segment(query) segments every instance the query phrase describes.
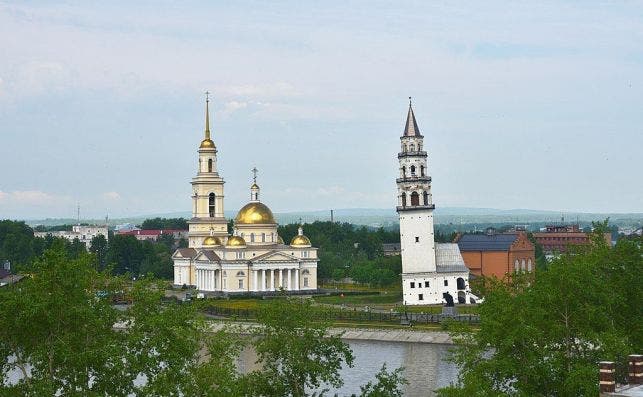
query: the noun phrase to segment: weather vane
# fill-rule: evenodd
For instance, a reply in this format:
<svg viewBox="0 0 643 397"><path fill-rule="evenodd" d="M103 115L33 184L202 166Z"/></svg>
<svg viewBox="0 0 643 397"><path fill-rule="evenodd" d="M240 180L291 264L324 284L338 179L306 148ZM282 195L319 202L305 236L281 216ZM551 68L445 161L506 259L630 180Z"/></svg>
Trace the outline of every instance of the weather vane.
<svg viewBox="0 0 643 397"><path fill-rule="evenodd" d="M209 98L210 92L208 91L205 92L206 97L206 101L209 101Z"/></svg>

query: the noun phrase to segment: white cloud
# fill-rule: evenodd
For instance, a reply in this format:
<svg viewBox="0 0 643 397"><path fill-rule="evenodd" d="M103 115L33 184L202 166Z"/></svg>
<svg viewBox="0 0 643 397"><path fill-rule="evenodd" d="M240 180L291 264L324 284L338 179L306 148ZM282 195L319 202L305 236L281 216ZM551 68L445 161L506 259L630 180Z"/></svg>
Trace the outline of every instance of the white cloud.
<svg viewBox="0 0 643 397"><path fill-rule="evenodd" d="M110 192L106 192L102 195L105 200L116 201L120 200L121 199L121 195L117 192L112 191Z"/></svg>

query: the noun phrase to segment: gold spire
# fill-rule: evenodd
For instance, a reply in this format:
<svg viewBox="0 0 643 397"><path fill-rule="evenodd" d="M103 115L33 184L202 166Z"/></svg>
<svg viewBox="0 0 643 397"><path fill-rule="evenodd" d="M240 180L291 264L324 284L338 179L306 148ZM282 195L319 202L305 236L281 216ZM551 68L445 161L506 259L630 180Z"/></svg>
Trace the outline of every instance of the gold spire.
<svg viewBox="0 0 643 397"><path fill-rule="evenodd" d="M211 94L207 91L205 92L206 96L206 109L205 132L205 137L201 143L200 148L215 148L215 144L214 143L211 139L209 124L209 94Z"/></svg>

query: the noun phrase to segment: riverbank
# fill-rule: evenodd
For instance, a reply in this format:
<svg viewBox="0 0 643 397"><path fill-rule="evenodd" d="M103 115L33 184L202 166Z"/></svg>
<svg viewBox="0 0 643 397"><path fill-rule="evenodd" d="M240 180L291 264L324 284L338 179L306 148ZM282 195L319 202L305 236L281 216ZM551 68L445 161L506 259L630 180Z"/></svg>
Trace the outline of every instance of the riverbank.
<svg viewBox="0 0 643 397"><path fill-rule="evenodd" d="M349 340L362 340L388 342L396 342L452 345L453 341L447 332L441 331L414 330L412 329L369 329L346 327L333 327L328 330L329 335L336 336L340 335L342 339ZM224 329L243 334L250 334L258 325L255 323L220 321L215 322L213 321L211 325L213 333L214 332Z"/></svg>

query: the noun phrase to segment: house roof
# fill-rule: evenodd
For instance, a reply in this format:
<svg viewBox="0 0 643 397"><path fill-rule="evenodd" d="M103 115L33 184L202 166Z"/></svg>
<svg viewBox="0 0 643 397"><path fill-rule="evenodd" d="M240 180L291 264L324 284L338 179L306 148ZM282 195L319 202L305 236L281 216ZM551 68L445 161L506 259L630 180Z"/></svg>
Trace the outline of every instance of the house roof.
<svg viewBox="0 0 643 397"><path fill-rule="evenodd" d="M119 232L116 234L125 235L143 235L156 236L164 234L171 234L175 233L188 232L187 230L175 229L149 229L147 230L132 230Z"/></svg>
<svg viewBox="0 0 643 397"><path fill-rule="evenodd" d="M501 234L465 234L460 237L457 243L461 251L508 251L510 247L518 238L518 234L503 233Z"/></svg>

